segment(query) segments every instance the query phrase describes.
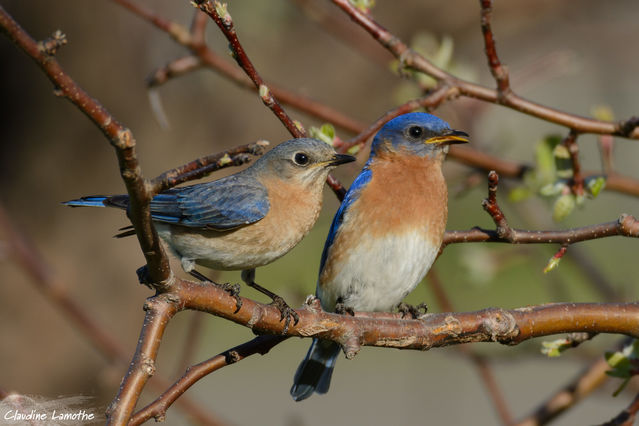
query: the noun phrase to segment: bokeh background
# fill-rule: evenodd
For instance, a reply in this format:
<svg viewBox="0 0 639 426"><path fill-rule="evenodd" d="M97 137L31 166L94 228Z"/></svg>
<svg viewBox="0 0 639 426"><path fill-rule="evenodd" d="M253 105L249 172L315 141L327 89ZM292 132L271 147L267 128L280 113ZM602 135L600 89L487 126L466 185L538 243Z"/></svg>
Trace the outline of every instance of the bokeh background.
<svg viewBox="0 0 639 426"><path fill-rule="evenodd" d="M53 95L53 87L34 63L2 36L0 42L0 201L15 225L29 236L64 289L133 354L143 317L142 304L151 291L137 284L135 269L144 263L136 240L110 238L127 221L122 213L108 209L67 209L59 202L83 195L124 192L115 156L102 134L75 107ZM284 128L254 94L205 69L177 79L157 89L170 126L163 129L152 110L144 80L151 71L187 52L164 34L111 1L0 0L1 4L38 40L61 28L70 41L56 56L68 73L135 134L143 171L148 178L203 155L263 138L274 143L290 138ZM472 365L454 348L417 352L364 348L353 361L338 361L330 393L298 404L287 394L296 368L310 341L291 338L263 357L256 356L219 371L196 384L187 394L230 424L316 425L331 424L498 424L488 394ZM493 22L500 57L509 67L513 89L528 99L587 116L595 106L608 105L619 120L639 113L639 58L634 48L639 37L639 5L634 1L512 1L495 3ZM230 2L229 8L245 48L265 80L319 100L367 124L401 102L418 94L414 86L393 73L392 57L328 2L262 1ZM490 245L455 245L447 248L435 266L456 310L476 310L491 306L510 308L548 302L606 300L583 265L594 267L619 300L636 300L637 240L610 238L573 246L557 271L544 275L541 270L558 247ZM124 369L111 365L36 288L5 244L0 246L0 388L48 398L76 395L91 396L96 412L101 412L113 397ZM484 58L477 1L378 1L373 12L379 22L406 41L424 45L452 42L455 71L488 86L494 86ZM540 340L511 347L480 343L473 348L488 357L515 417L521 417L618 340L604 335L554 360L540 354ZM565 129L500 107L469 100L449 102L436 112L455 128L469 131L475 148L509 159L532 163L536 141L551 133L565 133ZM199 332L190 363L200 361L254 337L248 329L204 314L184 311L169 324L158 361L158 372L173 379L183 372L183 354L189 330L197 325ZM292 306L300 306L306 295L313 293L321 248L338 201L327 189L323 214L310 235L286 257L258 271L258 282L282 295ZM621 213L639 214L637 199L606 191L559 225L552 223L549 203L535 197L523 203L508 205L506 184L499 195L513 227L539 229L579 226L613 220ZM479 204L485 195L485 181L465 167L450 161L445 170L450 188L449 230L493 225ZM619 383L612 379L586 401L556 422L559 426L607 421L629 403L633 393L610 396ZM166 17L188 27L194 10L188 1L138 1ZM617 171L637 177L638 142L617 139L614 160ZM588 135L578 138L584 168L597 171L601 166L596 136ZM408 297L408 302L428 301L432 313L440 310L425 281ZM207 40L213 50L226 54L226 41L213 25L208 25ZM364 149L357 164L344 167L335 173L343 182L350 183L368 154ZM172 407L166 424L189 424L184 414ZM287 110L307 127L322 123L291 108ZM220 280L238 282L240 273L223 273ZM254 290L243 288L242 295L263 300ZM142 401L149 401L158 393L147 389ZM338 129L343 139L352 136Z"/></svg>

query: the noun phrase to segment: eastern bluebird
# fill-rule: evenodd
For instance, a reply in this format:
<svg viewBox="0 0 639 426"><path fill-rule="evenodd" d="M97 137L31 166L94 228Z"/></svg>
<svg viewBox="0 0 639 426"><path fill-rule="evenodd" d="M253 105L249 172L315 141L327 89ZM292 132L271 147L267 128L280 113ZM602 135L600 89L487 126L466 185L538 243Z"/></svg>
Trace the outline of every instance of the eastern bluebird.
<svg viewBox="0 0 639 426"><path fill-rule="evenodd" d="M308 233L316 221L321 210L323 185L330 170L341 164L354 161L355 157L336 153L330 145L316 139L298 138L281 143L244 170L215 181L171 189L155 196L150 203L150 210L158 233L181 263L184 270L199 279L207 279L193 268L196 264L219 270L242 270L242 279L250 286L269 296L282 312L282 319L292 316L297 320L297 316L280 297L255 283L255 268L272 262L287 253ZM69 206L90 206L128 208L128 195L85 197L63 203Z"/></svg>
<svg viewBox="0 0 639 426"><path fill-rule="evenodd" d="M369 159L347 193L333 220L322 255L316 294L324 311L344 310L353 311L389 311L400 303L424 277L434 261L443 239L447 218L447 188L441 169L449 144L468 143L468 135L464 132L452 130L446 122L430 114L417 112L398 116L384 125L373 140ZM340 350L339 343L315 338L306 357L299 366L290 392L294 400L299 401L308 398L314 392L322 394L328 391L335 362Z"/></svg>

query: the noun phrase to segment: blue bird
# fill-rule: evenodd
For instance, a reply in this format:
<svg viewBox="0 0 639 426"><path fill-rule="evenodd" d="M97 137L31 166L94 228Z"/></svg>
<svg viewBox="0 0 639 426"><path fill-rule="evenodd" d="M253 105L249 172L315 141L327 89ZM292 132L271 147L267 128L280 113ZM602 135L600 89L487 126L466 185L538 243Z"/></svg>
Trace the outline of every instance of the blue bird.
<svg viewBox="0 0 639 426"><path fill-rule="evenodd" d="M255 283L255 268L271 263L291 250L310 230L316 221L321 210L323 185L330 170L341 164L355 161L354 156L337 154L331 146L316 139L298 138L281 143L244 170L215 181L171 189L155 196L150 203L151 214L158 233L181 263L183 270L199 279L206 280L204 276L194 269L196 264L219 270L242 270L242 279L250 286L272 298L289 324L291 315L297 321L297 314L286 305L282 298ZM68 201L62 204L75 207L85 206L112 207L127 209L129 200L127 195L94 196Z"/></svg>
<svg viewBox="0 0 639 426"><path fill-rule="evenodd" d="M399 116L386 123L373 139L370 156L362 171L353 182L334 218L322 254L316 294L324 311L389 311L398 305L417 285L427 273L435 259L442 242L447 219L447 188L442 172L442 164L450 145L469 142L466 132L452 130L446 122L430 114L415 112ZM290 393L295 401L305 400L315 392L322 394L328 391L333 370L340 348L338 343L316 338L296 372Z"/></svg>

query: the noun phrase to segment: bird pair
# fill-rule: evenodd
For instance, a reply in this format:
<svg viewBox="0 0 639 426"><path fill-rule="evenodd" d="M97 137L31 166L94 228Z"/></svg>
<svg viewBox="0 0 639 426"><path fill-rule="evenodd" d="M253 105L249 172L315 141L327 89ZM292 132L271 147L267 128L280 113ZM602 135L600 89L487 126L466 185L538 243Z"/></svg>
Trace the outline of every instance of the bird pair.
<svg viewBox="0 0 639 426"><path fill-rule="evenodd" d="M428 113L409 113L397 117L385 124L373 139L369 159L349 189L333 220L322 254L316 293L324 310L334 312L337 306L350 311L388 311L395 307L422 280L435 259L442 241L447 218L447 190L441 167L450 144L469 142L467 133L450 129L447 123ZM181 262L183 269L199 278L203 278L194 268L196 264L220 270L242 270L242 278L246 283L271 297L281 310L283 319L298 318L280 297L255 283L255 268L270 263L287 253L310 231L321 210L323 184L330 170L340 164L353 161L354 157L337 153L326 143L314 139L302 138L287 141L275 147L247 169L216 181L171 189L154 197L149 206L159 235ZM313 392L324 393L328 391L332 373L340 348L336 342L314 339L307 355L296 371L291 396L298 401L308 398ZM87 197L66 202L70 206L107 206L127 208L127 196Z"/></svg>

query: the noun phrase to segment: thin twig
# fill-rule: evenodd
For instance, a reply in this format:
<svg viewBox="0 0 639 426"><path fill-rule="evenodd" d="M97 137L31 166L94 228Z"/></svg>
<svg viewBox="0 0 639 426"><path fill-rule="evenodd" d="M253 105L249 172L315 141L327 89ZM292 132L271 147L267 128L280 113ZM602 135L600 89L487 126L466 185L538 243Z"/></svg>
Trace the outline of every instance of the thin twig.
<svg viewBox="0 0 639 426"><path fill-rule="evenodd" d="M255 85L264 104L273 112L292 135L297 138L304 137L306 133L297 126L284 110L272 93L269 87L258 73L245 51L238 38L231 15L227 11L226 6L217 1L213 2L209 0L195 0L195 4L215 22L229 42L233 57Z"/></svg>
<svg viewBox="0 0 639 426"><path fill-rule="evenodd" d="M129 425L133 426L141 424L151 418L158 420L164 418L167 409L185 392L194 384L199 380L209 374L221 368L235 363L251 355L257 354L264 355L270 351L276 345L287 339L287 337L268 335L257 337L250 341L230 349L218 355L200 363L187 368L183 375L159 397L136 413L130 420Z"/></svg>
<svg viewBox="0 0 639 426"><path fill-rule="evenodd" d="M613 236L639 237L639 221L631 215L623 214L615 221L571 229L551 231L531 231L514 229L509 226L507 221L497 202L496 195L499 178L497 173L490 171L488 178L488 198L483 201L482 205L493 220L496 226L496 230L487 230L475 227L467 231L446 231L441 251L447 244L474 242L501 242L515 244L544 244L557 243L565 245L583 241Z"/></svg>
<svg viewBox="0 0 639 426"><path fill-rule="evenodd" d="M577 144L577 138L578 134L573 130L571 130L566 138L563 139L562 143L568 151L570 156L572 169L571 190L574 195L581 196L584 194L584 178L581 172L581 166L579 158L579 148Z"/></svg>
<svg viewBox="0 0 639 426"><path fill-rule="evenodd" d="M492 103L498 103L512 109L540 119L574 129L580 133L609 134L635 139L639 139L639 120L635 117L616 123L603 121L579 116L533 102L523 98L511 92L500 95L498 90L492 89L460 79L439 68L419 54L409 48L406 44L375 21L369 14L365 14L351 4L350 0L331 0L339 7L354 21L367 31L376 40L393 54L400 61L403 66L420 71L456 90L458 95L469 97Z"/></svg>
<svg viewBox="0 0 639 426"><path fill-rule="evenodd" d="M635 421L637 414L639 411L639 394L637 394L633 400L626 409L625 409L618 415L614 418L609 421L602 424L602 426L631 426L635 425Z"/></svg>
<svg viewBox="0 0 639 426"><path fill-rule="evenodd" d="M236 166L244 164L250 161L249 155L258 156L263 154L266 147L269 143L265 141L258 141L254 143L238 146L225 151L196 159L186 164L163 173L150 181L152 194L157 194L181 183L201 178L217 170L230 166Z"/></svg>
<svg viewBox="0 0 639 426"><path fill-rule="evenodd" d="M508 95L511 91L509 82L509 78L507 70L501 63L498 57L491 25L492 9L492 0L480 0L481 12L481 27L483 35L486 55L490 70L497 84L498 99L502 99Z"/></svg>

